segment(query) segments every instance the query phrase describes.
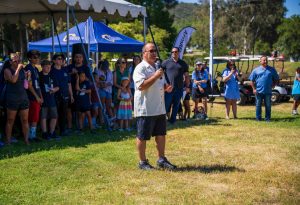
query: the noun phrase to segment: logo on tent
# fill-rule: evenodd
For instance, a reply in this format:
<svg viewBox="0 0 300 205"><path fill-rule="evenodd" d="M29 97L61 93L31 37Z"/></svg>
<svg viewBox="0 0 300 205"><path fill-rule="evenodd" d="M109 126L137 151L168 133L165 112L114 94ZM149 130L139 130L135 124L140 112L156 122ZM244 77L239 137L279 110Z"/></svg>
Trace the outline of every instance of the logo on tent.
<svg viewBox="0 0 300 205"><path fill-rule="evenodd" d="M118 37L114 37L107 34L105 34L101 36L102 38L108 41L113 42L120 40L122 40L122 38Z"/></svg>
<svg viewBox="0 0 300 205"><path fill-rule="evenodd" d="M69 34L69 40L72 41L79 41L80 39L80 37L73 33L71 34ZM64 42L68 41L67 40L67 34L63 39ZM81 38L84 39L84 37Z"/></svg>

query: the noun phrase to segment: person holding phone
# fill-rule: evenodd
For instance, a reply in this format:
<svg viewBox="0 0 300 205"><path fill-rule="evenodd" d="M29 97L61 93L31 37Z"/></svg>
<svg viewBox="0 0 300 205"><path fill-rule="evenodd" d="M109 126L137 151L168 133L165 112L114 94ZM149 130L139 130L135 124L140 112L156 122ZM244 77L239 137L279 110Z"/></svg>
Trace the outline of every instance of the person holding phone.
<svg viewBox="0 0 300 205"><path fill-rule="evenodd" d="M226 119L230 119L229 115L230 113L230 109L232 106L232 110L234 119L237 119L237 105L236 103L238 99L240 99L239 87L238 84L239 78L238 71L236 67L235 63L233 60L229 60L227 63L226 67L223 71L222 75L223 79L222 79L225 84L225 93L224 95L226 103Z"/></svg>

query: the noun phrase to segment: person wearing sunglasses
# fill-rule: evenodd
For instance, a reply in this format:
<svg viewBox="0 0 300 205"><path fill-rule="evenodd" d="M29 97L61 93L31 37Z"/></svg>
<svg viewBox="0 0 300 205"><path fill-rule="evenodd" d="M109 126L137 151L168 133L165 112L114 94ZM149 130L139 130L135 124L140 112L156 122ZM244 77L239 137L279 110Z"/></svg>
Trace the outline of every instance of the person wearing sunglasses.
<svg viewBox="0 0 300 205"><path fill-rule="evenodd" d="M149 162L146 157L146 143L153 135L155 138L158 155L157 165L159 168L172 170L176 169L176 166L170 163L165 156L165 147L166 141L165 137L166 133L166 113L164 99L165 92L172 92L172 86L167 84L165 80L163 69L156 69L155 64L157 53L155 45L152 43L146 43L142 49L143 61L136 66L133 74L133 78L135 86L134 103L134 116L136 117L137 125L136 145L140 162L139 161L138 167L143 170L152 170L153 166Z"/></svg>
<svg viewBox="0 0 300 205"><path fill-rule="evenodd" d="M31 50L27 52L27 57L29 61L29 63L25 68L26 71L30 71L31 73L31 83L29 83L29 88L27 92L28 93L29 103L29 120L28 118L30 128L29 129L29 140L32 141L37 141L35 142L41 141L36 137L36 133L37 125L39 121L40 112L41 108L41 104L43 103L43 99L40 87L39 80L39 71L37 67L35 67L39 64L40 60L40 52L36 50Z"/></svg>
<svg viewBox="0 0 300 205"><path fill-rule="evenodd" d="M227 62L226 68L223 70L222 75L222 79L225 84L225 91L224 96L226 104L226 119L230 119L229 114L230 114L230 110L232 107L233 117L235 119L237 119L237 100L240 99L240 95L238 82L240 79L235 63L232 59Z"/></svg>
<svg viewBox="0 0 300 205"><path fill-rule="evenodd" d="M66 136L67 134L66 124L67 120L67 116L68 112L67 113L69 103L70 101L70 104L74 102L73 93L71 84L71 80L66 67L64 67L64 63L65 55L62 53L57 53L53 55L52 60L52 65L50 73L50 75L54 77L58 83L59 90L55 93L55 98L57 106L58 116L58 124L60 131L60 135L62 136ZM68 121L68 127L72 129L72 121Z"/></svg>
<svg viewBox="0 0 300 205"><path fill-rule="evenodd" d="M179 59L179 48L175 47L173 47L171 53L171 57L163 62L161 66L165 72L166 76L173 88L172 92L168 93L165 93L165 105L167 112L170 112L172 105L172 112L170 116L169 122L173 125L176 121L176 118L180 103L180 99L182 98L183 94L183 89L189 87L190 81L188 71L189 73L189 68L185 61L181 59Z"/></svg>
<svg viewBox="0 0 300 205"><path fill-rule="evenodd" d="M117 113L118 106L120 101L119 101L117 97L118 89L120 89L122 90L123 88L121 84L122 78L125 77L130 78L129 74L129 70L127 68L127 61L126 59L122 57L117 60L115 72L113 74L113 96L114 110L115 108L114 112ZM124 91L125 93L125 90Z"/></svg>

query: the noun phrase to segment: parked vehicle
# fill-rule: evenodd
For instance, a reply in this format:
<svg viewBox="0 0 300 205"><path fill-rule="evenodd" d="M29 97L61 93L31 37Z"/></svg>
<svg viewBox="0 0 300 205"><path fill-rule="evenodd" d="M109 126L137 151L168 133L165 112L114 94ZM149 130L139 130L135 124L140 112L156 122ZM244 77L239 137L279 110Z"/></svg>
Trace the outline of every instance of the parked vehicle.
<svg viewBox="0 0 300 205"><path fill-rule="evenodd" d="M291 97L292 85L292 81L291 79L285 71L284 73L284 57L280 56L276 58L272 57L270 57L268 58L269 62L271 62L273 67L275 68L275 62L281 62L281 65L280 72L278 72L280 79L280 80L279 84L275 86L272 90L272 95L271 99L272 103L287 102L289 101Z"/></svg>

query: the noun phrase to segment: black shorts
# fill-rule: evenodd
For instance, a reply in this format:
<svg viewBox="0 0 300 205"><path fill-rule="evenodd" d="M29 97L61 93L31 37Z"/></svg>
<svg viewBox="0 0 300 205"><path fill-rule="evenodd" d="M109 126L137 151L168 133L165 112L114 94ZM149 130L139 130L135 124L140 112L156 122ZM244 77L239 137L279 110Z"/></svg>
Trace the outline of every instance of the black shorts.
<svg viewBox="0 0 300 205"><path fill-rule="evenodd" d="M206 97L207 99L208 95L208 89L207 87L202 89L204 89L204 91L202 94L199 89L200 88L193 88L192 91L192 98L193 100L198 99L204 98Z"/></svg>
<svg viewBox="0 0 300 205"><path fill-rule="evenodd" d="M293 97L294 100L298 102L300 101L300 94L294 94Z"/></svg>
<svg viewBox="0 0 300 205"><path fill-rule="evenodd" d="M8 100L6 100L6 108L10 110L16 110L14 111L29 109L29 100L25 99L24 100L17 102L12 101Z"/></svg>
<svg viewBox="0 0 300 205"><path fill-rule="evenodd" d="M151 136L165 136L166 134L166 116L164 113L163 115L153 116L146 116L138 117L136 118L137 128L137 138L139 138L141 140L150 140Z"/></svg>
<svg viewBox="0 0 300 205"><path fill-rule="evenodd" d="M83 106L79 106L79 112L84 113L91 110L91 105L87 105Z"/></svg>

